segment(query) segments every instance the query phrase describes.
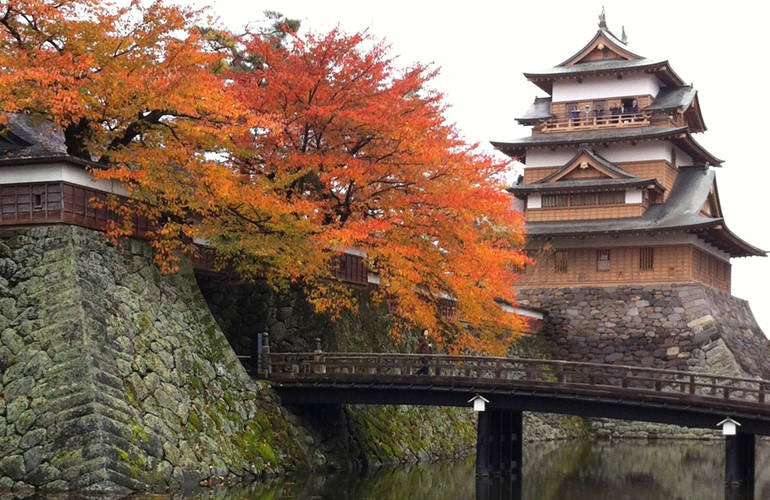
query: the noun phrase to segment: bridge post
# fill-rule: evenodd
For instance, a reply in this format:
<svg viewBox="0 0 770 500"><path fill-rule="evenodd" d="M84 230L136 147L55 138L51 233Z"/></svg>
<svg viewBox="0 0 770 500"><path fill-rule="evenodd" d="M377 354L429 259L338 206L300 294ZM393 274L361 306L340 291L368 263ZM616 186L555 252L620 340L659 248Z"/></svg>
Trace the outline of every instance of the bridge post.
<svg viewBox="0 0 770 500"><path fill-rule="evenodd" d="M269 333L266 332L262 334L262 341L261 364L261 375L265 377L265 378L269 378L271 370L270 361Z"/></svg>
<svg viewBox="0 0 770 500"><path fill-rule="evenodd" d="M323 362L323 354L320 336L315 338L314 363L314 374L326 374L326 366Z"/></svg>
<svg viewBox="0 0 770 500"><path fill-rule="evenodd" d="M520 479L522 470L522 412L511 410L491 410L478 413L476 463L476 475L482 477L497 475L515 476Z"/></svg>
<svg viewBox="0 0 770 500"><path fill-rule="evenodd" d="M752 500L754 496L755 458L755 434L736 433L738 434L725 436L725 499L730 500Z"/></svg>

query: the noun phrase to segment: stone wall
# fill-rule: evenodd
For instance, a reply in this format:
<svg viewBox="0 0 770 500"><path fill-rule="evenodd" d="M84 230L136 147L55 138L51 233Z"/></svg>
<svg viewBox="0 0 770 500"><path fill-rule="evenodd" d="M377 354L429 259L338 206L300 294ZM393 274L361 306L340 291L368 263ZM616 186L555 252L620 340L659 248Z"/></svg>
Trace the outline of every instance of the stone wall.
<svg viewBox="0 0 770 500"><path fill-rule="evenodd" d="M273 392L248 377L210 314L188 267L173 276L161 276L153 265L148 245L130 240L120 252L99 233L68 225L1 231L0 236L0 395L0 487L19 489L30 487L49 489L141 490L213 476L250 477L324 464L327 459L317 437L280 406Z"/></svg>
<svg viewBox="0 0 770 500"><path fill-rule="evenodd" d="M770 343L754 320L747 302L699 284L675 285L525 289L517 291L520 304L541 308L547 311L544 329L545 338L554 345L554 355L560 359L709 372L714 374L744 376L769 376L770 362L766 357Z"/></svg>
<svg viewBox="0 0 770 500"><path fill-rule="evenodd" d="M524 306L533 306L547 311L543 331L544 339L551 344L555 358L577 361L622 364L710 373L717 375L767 378L770 373L770 364L767 354L770 343L757 324L746 301L699 284L668 285L523 289L518 291L518 301ZM592 418L589 425L599 438L715 438L718 434L707 430L682 428L677 426Z"/></svg>

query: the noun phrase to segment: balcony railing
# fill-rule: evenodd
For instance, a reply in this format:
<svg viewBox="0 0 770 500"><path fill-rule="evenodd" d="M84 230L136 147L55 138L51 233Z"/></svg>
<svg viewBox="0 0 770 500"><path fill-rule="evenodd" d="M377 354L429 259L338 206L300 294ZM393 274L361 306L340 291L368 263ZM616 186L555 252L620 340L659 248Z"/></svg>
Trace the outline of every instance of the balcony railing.
<svg viewBox="0 0 770 500"><path fill-rule="evenodd" d="M543 123L542 128L542 132L547 133L571 131L629 127L650 126L650 116L646 113L642 112L638 113L613 115L569 117L567 116L553 118Z"/></svg>

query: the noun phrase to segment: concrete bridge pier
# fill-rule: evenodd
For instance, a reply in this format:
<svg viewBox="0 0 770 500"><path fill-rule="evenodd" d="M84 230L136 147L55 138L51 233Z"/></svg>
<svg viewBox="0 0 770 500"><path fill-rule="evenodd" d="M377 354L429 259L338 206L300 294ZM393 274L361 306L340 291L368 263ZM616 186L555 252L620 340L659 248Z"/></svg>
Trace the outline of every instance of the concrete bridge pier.
<svg viewBox="0 0 770 500"><path fill-rule="evenodd" d="M476 477L503 476L509 476L520 481L522 473L522 412L513 410L490 410L478 412L476 462Z"/></svg>
<svg viewBox="0 0 770 500"><path fill-rule="evenodd" d="M725 500L754 500L755 459L755 434L738 433L726 437L725 442Z"/></svg>

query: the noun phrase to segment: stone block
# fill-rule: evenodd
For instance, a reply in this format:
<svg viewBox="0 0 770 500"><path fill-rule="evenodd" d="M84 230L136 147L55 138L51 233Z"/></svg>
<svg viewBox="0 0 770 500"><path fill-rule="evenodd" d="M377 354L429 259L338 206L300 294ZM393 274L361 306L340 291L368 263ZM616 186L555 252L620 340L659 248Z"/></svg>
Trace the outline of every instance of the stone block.
<svg viewBox="0 0 770 500"><path fill-rule="evenodd" d="M0 471L5 476L17 481L21 480L26 473L26 471L23 457L20 455L11 455L0 459Z"/></svg>
<svg viewBox="0 0 770 500"><path fill-rule="evenodd" d="M710 323L714 322L714 317L710 314L702 316L690 321L687 325L689 328L702 327Z"/></svg>

